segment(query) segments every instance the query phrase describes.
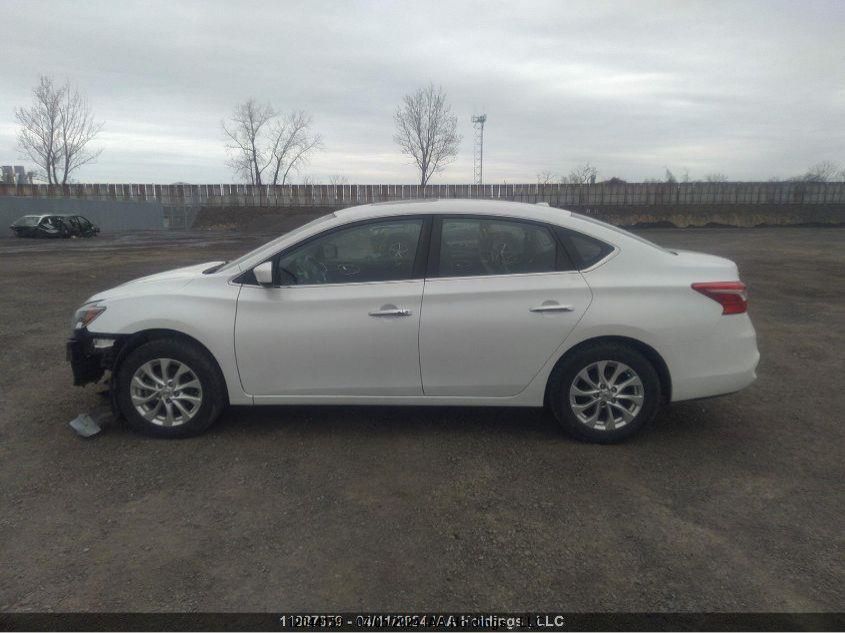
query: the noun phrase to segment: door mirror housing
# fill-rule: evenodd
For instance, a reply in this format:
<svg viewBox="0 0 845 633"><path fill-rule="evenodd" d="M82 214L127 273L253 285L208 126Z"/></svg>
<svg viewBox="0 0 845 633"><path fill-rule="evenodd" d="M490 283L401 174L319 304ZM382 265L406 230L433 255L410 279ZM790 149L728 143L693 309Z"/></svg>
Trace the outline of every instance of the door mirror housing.
<svg viewBox="0 0 845 633"><path fill-rule="evenodd" d="M266 261L254 267L253 272L257 282L263 286L273 286L273 265L271 261Z"/></svg>

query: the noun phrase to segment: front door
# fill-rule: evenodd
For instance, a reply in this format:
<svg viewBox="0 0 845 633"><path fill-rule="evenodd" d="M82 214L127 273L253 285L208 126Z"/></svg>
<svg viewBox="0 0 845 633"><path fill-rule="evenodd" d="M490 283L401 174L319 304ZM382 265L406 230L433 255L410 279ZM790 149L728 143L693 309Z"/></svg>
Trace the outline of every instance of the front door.
<svg viewBox="0 0 845 633"><path fill-rule="evenodd" d="M421 301L424 282L418 262L427 223L421 217L373 221L335 229L285 251L274 259L277 283L271 288L245 284L239 294L235 331L237 361L244 391L257 396L414 396L422 394L418 340Z"/></svg>
<svg viewBox="0 0 845 633"><path fill-rule="evenodd" d="M423 388L426 396L503 397L516 395L525 388L563 342L586 311L592 296L581 274L573 270L560 245L546 226L535 223L494 218L443 218L434 226L433 273L425 282L420 331L420 351Z"/></svg>

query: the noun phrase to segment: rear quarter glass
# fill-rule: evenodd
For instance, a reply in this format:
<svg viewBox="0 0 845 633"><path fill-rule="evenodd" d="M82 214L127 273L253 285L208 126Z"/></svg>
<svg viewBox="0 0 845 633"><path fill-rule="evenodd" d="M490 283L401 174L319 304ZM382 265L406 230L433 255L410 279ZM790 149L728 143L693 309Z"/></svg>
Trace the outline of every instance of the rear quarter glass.
<svg viewBox="0 0 845 633"><path fill-rule="evenodd" d="M613 247L610 245L597 239L569 229L557 227L558 236L563 243L578 269L582 270L594 265L603 259L613 251Z"/></svg>

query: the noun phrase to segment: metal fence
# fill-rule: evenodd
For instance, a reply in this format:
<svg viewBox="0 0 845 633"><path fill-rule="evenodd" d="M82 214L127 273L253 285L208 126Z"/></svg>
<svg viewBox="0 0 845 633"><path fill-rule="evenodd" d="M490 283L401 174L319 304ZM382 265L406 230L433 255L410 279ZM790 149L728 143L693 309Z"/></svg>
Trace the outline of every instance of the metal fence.
<svg viewBox="0 0 845 633"><path fill-rule="evenodd" d="M462 198L497 199L527 202L543 202L562 207L698 205L810 205L845 204L845 183L767 182L732 182L728 183L604 183L577 185L565 184L418 185L274 185L260 186L229 184L197 185L111 184L37 185L0 184L0 196L14 196L39 199L62 198L109 201L157 202L165 206L187 207L200 206L348 206L376 202L428 198Z"/></svg>

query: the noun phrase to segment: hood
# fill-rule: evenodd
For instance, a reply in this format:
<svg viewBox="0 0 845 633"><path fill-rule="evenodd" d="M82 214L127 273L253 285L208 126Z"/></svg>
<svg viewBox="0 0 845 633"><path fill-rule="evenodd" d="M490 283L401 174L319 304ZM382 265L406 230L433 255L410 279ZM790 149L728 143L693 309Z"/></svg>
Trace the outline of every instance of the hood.
<svg viewBox="0 0 845 633"><path fill-rule="evenodd" d="M136 294L147 286L151 290L163 287L178 288L182 287L211 267L221 264L221 261L212 261L171 270L135 279L105 291L96 294L89 301L106 300L130 293Z"/></svg>

